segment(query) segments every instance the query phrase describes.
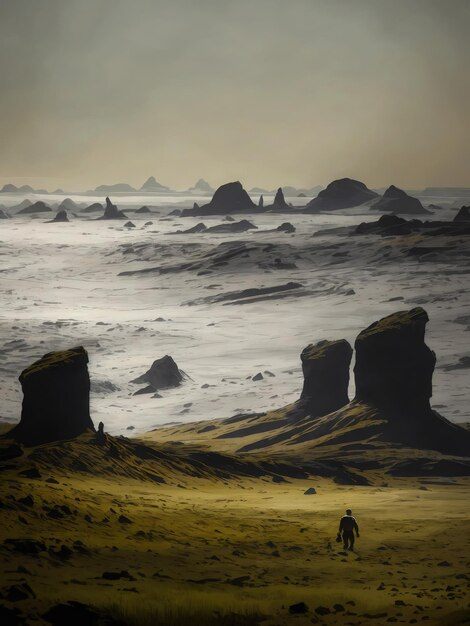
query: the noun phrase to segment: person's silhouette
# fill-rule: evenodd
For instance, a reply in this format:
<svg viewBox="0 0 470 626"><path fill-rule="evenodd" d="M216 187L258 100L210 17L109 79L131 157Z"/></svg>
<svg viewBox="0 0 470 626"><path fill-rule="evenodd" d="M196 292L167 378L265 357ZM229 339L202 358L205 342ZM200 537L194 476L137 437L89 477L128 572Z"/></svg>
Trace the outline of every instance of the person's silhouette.
<svg viewBox="0 0 470 626"><path fill-rule="evenodd" d="M344 549L353 550L354 546L355 537L354 536L354 530L358 538L359 536L359 529L356 520L352 515L352 511L348 509L345 515L341 518L338 533L338 537L342 537L344 545Z"/></svg>

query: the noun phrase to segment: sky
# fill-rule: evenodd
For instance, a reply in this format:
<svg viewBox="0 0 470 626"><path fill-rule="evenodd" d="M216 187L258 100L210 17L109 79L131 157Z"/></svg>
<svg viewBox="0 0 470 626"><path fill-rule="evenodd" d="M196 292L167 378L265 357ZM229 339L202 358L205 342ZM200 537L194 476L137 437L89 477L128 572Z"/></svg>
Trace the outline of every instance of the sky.
<svg viewBox="0 0 470 626"><path fill-rule="evenodd" d="M359 179L374 188L392 184L412 190L430 186L470 186L470 104L470 1L461 0L0 0L0 183L29 184L39 187L79 190L122 181L139 187L150 174L163 184L183 190L202 176L214 186L238 179L247 187L313 186L346 176Z"/></svg>

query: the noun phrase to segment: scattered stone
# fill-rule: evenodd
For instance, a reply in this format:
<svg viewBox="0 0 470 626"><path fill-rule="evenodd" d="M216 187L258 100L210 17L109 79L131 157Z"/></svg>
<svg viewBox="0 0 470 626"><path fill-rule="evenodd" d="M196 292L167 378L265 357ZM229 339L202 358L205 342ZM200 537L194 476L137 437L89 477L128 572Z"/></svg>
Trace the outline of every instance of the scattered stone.
<svg viewBox="0 0 470 626"><path fill-rule="evenodd" d="M321 606L319 606L315 608L315 613L316 613L321 616L323 616L331 614L331 610L327 607Z"/></svg>
<svg viewBox="0 0 470 626"><path fill-rule="evenodd" d="M298 602L300 603L293 604L289 606L289 613L292 614L304 614L308 612L309 610L308 605L304 602Z"/></svg>

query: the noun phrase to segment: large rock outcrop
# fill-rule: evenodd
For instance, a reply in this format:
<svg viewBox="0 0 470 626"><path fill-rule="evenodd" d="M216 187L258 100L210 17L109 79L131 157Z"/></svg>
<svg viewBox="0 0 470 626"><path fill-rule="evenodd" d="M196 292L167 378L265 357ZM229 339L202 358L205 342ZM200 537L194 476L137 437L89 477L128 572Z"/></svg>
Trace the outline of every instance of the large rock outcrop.
<svg viewBox="0 0 470 626"><path fill-rule="evenodd" d="M406 311L400 311L376 321L360 333L355 341L356 359L354 370L356 386L356 399L387 410L392 410L404 413L424 414L429 412L432 393L432 377L436 361L435 353L424 343L425 327L429 319L425 309L419 307Z"/></svg>
<svg viewBox="0 0 470 626"><path fill-rule="evenodd" d="M269 211L278 212L282 212L292 210L285 200L284 195L282 188L278 188L277 192L276 192L274 200L272 204L265 207L265 210Z"/></svg>
<svg viewBox="0 0 470 626"><path fill-rule="evenodd" d="M354 207L363 204L376 198L379 194L369 189L363 182L348 178L343 178L332 182L323 190L319 192L318 196L310 201L305 208L305 212L312 213L324 211L332 211Z"/></svg>
<svg viewBox="0 0 470 626"><path fill-rule="evenodd" d="M257 211L257 207L239 181L225 184L219 187L214 194L210 202L197 208L186 209L182 212L182 216L197 215L195 216L244 213Z"/></svg>
<svg viewBox="0 0 470 626"><path fill-rule="evenodd" d="M77 347L69 350L48 353L24 370L19 377L24 396L20 423L9 434L26 445L36 445L48 442L73 438L89 430L95 430L90 416L89 405L90 381L87 367L88 355L84 347Z"/></svg>
<svg viewBox="0 0 470 626"><path fill-rule="evenodd" d="M170 355L165 356L153 362L149 370L137 378L131 381L131 383L138 384L143 384L147 383L147 387L138 391L137 394L155 392L161 389L177 387L184 381L186 376L184 372L180 371L176 363Z"/></svg>
<svg viewBox="0 0 470 626"><path fill-rule="evenodd" d="M470 222L470 206L462 206L459 210L457 214L455 216L453 221L456 222Z"/></svg>
<svg viewBox="0 0 470 626"><path fill-rule="evenodd" d="M103 216L96 219L103 220L126 219L128 219L126 215L122 211L118 209L118 207L111 202L109 197L106 197L106 205Z"/></svg>
<svg viewBox="0 0 470 626"><path fill-rule="evenodd" d="M340 408L348 403L349 368L353 351L349 343L344 340L330 341L325 340L315 344L310 344L301 352L301 357L304 382L300 400L305 404L311 417L326 415Z"/></svg>
<svg viewBox="0 0 470 626"><path fill-rule="evenodd" d="M418 199L409 195L404 191L392 185L384 192L383 196L376 201L371 206L371 210L375 210L395 214L406 214L410 215L417 214L431 214L431 211L427 210Z"/></svg>

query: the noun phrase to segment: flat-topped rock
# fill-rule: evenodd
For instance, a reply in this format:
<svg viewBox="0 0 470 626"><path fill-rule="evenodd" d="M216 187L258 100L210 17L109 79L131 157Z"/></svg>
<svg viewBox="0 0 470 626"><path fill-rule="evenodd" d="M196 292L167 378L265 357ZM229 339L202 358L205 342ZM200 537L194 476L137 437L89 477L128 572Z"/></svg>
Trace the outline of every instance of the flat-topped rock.
<svg viewBox="0 0 470 626"><path fill-rule="evenodd" d="M304 377L304 382L300 400L307 405L311 417L326 415L340 408L348 403L349 368L353 351L351 346L346 340L342 340L330 341L324 340L317 343L308 345L301 353L302 369Z"/></svg>
<svg viewBox="0 0 470 626"><path fill-rule="evenodd" d="M421 413L430 411L429 401L432 394L432 377L436 361L435 353L424 343L425 328L429 319L425 310L419 306L408 311L399 311L377 321L359 333L355 343L356 361L354 369L356 385L356 399L380 407Z"/></svg>
<svg viewBox="0 0 470 626"><path fill-rule="evenodd" d="M19 377L24 396L20 423L10 432L13 437L26 445L33 445L75 437L94 427L90 416L89 403L90 382L87 365L89 356L83 347L78 347L68 350L48 353L25 369Z"/></svg>

